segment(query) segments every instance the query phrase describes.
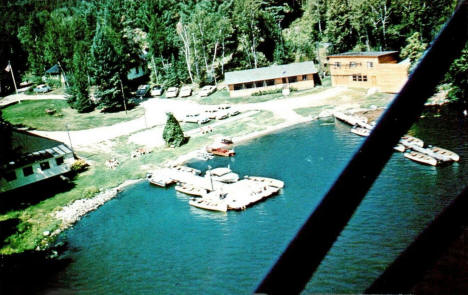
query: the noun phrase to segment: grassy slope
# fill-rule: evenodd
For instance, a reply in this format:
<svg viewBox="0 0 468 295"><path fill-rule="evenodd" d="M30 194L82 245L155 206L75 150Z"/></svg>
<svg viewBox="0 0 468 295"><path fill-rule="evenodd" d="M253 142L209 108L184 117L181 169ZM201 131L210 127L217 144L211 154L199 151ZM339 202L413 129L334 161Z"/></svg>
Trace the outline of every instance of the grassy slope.
<svg viewBox="0 0 468 295"><path fill-rule="evenodd" d="M69 130L79 130L112 125L120 122L134 119L143 116L144 110L139 106L129 111L126 115L125 112L109 113L102 113L98 110L88 113L80 114L75 110L70 108L65 100L27 100L14 105L9 106L2 110L4 119L14 124L22 124L39 130L56 131L61 131L66 130L67 123ZM54 114L50 115L46 113L45 109L53 109L57 110Z"/></svg>

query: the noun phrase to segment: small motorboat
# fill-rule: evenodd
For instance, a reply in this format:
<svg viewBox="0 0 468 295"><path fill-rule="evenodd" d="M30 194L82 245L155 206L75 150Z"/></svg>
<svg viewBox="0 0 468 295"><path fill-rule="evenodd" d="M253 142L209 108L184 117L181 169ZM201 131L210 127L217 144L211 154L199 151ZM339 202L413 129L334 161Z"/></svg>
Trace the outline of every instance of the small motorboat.
<svg viewBox="0 0 468 295"><path fill-rule="evenodd" d="M280 189L284 187L284 183L283 181L271 178L254 176L245 176L245 179L247 179L262 183L273 187L280 188Z"/></svg>
<svg viewBox="0 0 468 295"><path fill-rule="evenodd" d="M223 156L228 157L233 156L235 155L235 151L232 149L228 149L220 147L216 147L218 148L207 148L207 152L208 152L214 155Z"/></svg>
<svg viewBox="0 0 468 295"><path fill-rule="evenodd" d="M393 150L394 148L394 150L402 153L405 152L406 149L404 145L402 144L396 144L398 145L394 146Z"/></svg>
<svg viewBox="0 0 468 295"><path fill-rule="evenodd" d="M194 187L190 185L186 184L179 184L175 186L175 190L182 193L189 195L196 196L200 197L207 192L206 189Z"/></svg>
<svg viewBox="0 0 468 295"><path fill-rule="evenodd" d="M434 158L424 154L418 152L412 151L405 153L404 156L405 157L409 159L419 163L433 166L437 166L438 165L438 161Z"/></svg>
<svg viewBox="0 0 468 295"><path fill-rule="evenodd" d="M207 177L211 177L211 179L217 181L225 183L234 183L238 181L239 180L239 176L238 174L233 172L230 168L226 167L221 167L210 170L208 170L205 176Z"/></svg>
<svg viewBox="0 0 468 295"><path fill-rule="evenodd" d="M189 205L199 208L212 211L227 212L228 207L226 203L224 201L220 200L218 201L205 199L203 198L194 198L189 201Z"/></svg>

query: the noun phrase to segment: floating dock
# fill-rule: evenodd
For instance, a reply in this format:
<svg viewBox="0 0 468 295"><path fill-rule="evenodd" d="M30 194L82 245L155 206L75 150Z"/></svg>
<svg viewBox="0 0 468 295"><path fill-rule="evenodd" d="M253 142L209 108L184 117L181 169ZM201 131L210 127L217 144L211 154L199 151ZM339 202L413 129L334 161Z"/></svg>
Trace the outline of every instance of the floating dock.
<svg viewBox="0 0 468 295"><path fill-rule="evenodd" d="M202 177L188 167L182 168L180 166L164 168L152 172L148 178L148 182L164 187L177 182L181 186L193 188L195 190L203 192L200 198L192 199L189 203L193 206L209 210L217 211L236 210L243 210L252 205L277 194L284 186L284 182L276 179L263 177L249 176L233 183L225 183L215 180L208 176Z"/></svg>

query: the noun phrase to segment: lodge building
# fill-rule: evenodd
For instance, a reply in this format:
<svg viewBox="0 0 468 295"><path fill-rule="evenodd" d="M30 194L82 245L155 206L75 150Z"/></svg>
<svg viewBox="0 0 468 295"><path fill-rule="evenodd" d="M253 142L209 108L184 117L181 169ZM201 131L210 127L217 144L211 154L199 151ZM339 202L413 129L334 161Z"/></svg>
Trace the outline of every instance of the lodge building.
<svg viewBox="0 0 468 295"><path fill-rule="evenodd" d="M230 97L235 97L248 96L258 92L286 88L294 88L299 90L313 88L316 84L320 84L320 80L317 73L316 67L312 61L296 63L282 65L275 65L267 67L229 72L225 72L225 83L229 89Z"/></svg>
<svg viewBox="0 0 468 295"><path fill-rule="evenodd" d="M364 88L375 88L382 92L397 93L405 83L408 77L408 70L411 64L407 61L397 62L398 51L380 51L376 52L349 52L332 55L327 57L331 76L332 86L342 86Z"/></svg>
<svg viewBox="0 0 468 295"><path fill-rule="evenodd" d="M35 135L25 131L16 130L12 130L11 139L11 145L15 155L8 158L3 158L0 162L0 194L9 191L47 179L58 176L69 172L75 159L72 151L66 145L61 142Z"/></svg>

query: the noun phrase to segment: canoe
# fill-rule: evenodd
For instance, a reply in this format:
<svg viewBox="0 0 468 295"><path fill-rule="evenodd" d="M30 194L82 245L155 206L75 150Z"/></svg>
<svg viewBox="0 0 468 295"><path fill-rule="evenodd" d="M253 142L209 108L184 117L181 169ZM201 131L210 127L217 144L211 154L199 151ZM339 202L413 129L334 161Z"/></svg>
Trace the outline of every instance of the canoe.
<svg viewBox="0 0 468 295"><path fill-rule="evenodd" d="M434 146L427 148L430 150L434 153L439 155L448 157L452 160L456 162L458 162L460 158L459 155L449 150Z"/></svg>
<svg viewBox="0 0 468 295"><path fill-rule="evenodd" d="M433 166L437 166L438 162L436 159L424 154L418 152L412 151L404 154L405 157L409 159L419 163Z"/></svg>

